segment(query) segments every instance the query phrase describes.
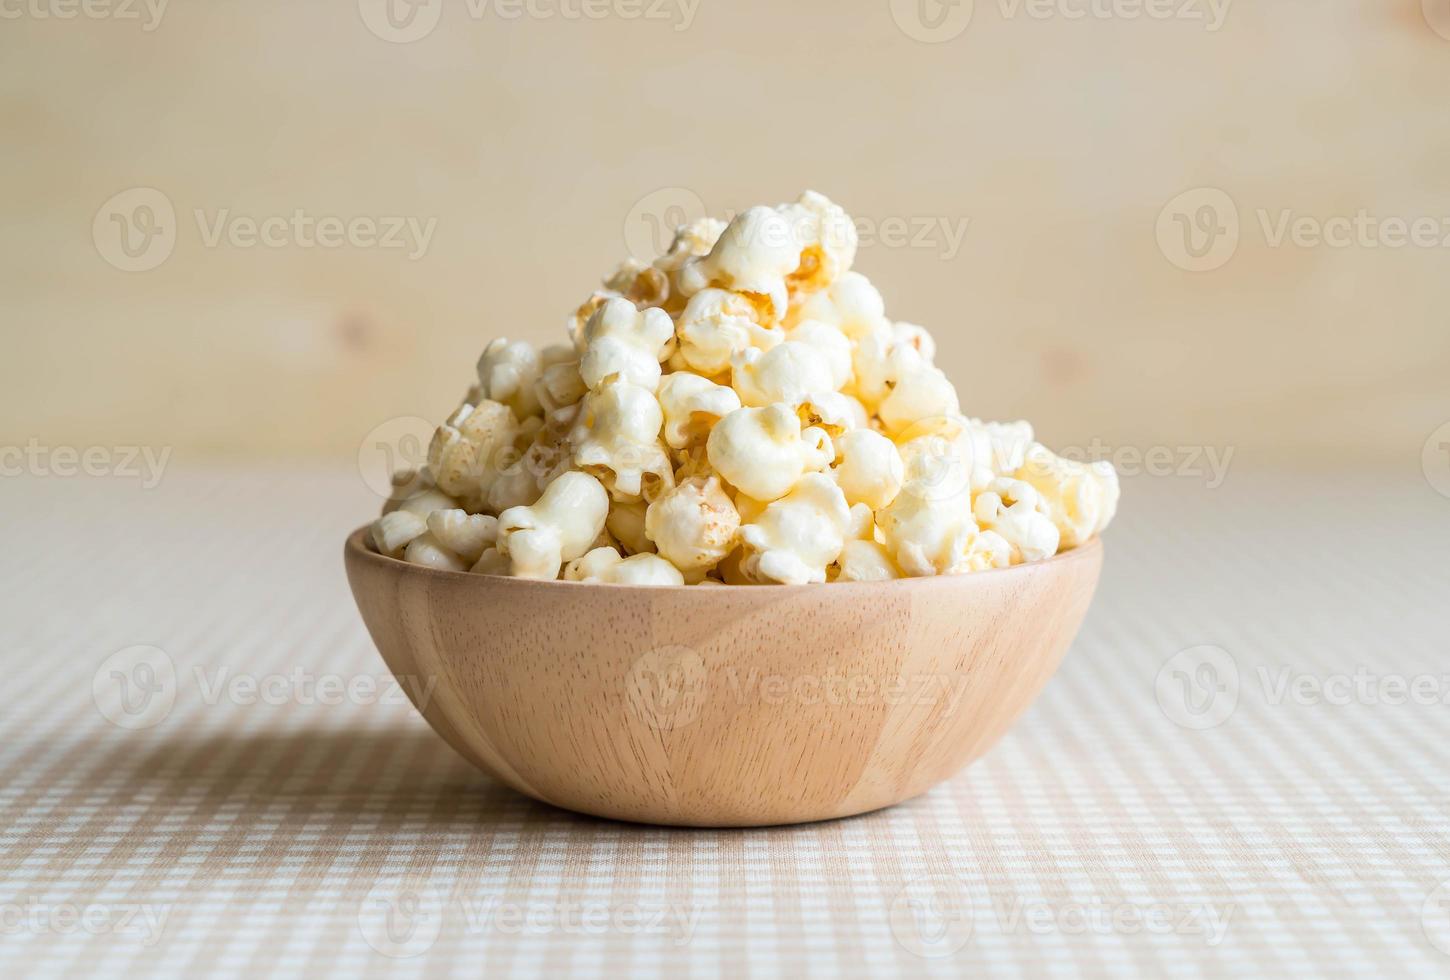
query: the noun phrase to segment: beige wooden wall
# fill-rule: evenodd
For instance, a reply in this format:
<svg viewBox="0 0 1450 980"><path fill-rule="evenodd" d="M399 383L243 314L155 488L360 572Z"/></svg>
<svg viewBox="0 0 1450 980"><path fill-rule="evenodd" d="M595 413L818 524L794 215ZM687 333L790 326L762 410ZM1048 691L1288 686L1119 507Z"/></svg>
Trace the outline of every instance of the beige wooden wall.
<svg viewBox="0 0 1450 980"><path fill-rule="evenodd" d="M1031 418L1059 446L1231 446L1241 459L1351 460L1414 471L1427 438L1450 413L1450 0L984 0L943 7L934 0L587 0L604 18L573 17L585 0L534 0L513 20L516 0L423 0L389 20L382 0L182 0L84 8L69 0L0 0L0 179L5 207L0 229L0 444L165 444L183 456L353 456L364 433L389 416L444 414L461 394L479 348L495 334L557 339L563 317L627 249L649 241L652 221L702 206L722 212L819 188L862 218L869 233L857 265L881 286L894 316L928 324L972 414ZM381 248L358 226L335 248L274 226L271 245L249 242L247 221L410 219L432 235Z"/></svg>

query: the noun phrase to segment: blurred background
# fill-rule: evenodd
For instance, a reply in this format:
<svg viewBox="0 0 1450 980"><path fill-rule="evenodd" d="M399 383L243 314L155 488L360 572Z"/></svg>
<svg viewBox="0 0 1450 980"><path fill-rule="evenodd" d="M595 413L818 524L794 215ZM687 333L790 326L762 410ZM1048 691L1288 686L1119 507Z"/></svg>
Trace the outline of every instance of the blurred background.
<svg viewBox="0 0 1450 980"><path fill-rule="evenodd" d="M3 357L0 361L0 445L164 447L172 461L352 460L377 426L397 417L441 418L463 395L479 351L492 336L561 340L564 319L621 257L663 247L676 220L791 199L808 186L832 196L859 220L863 242L857 264L882 290L891 316L927 324L970 415L1032 419L1045 442L1112 458L1131 472L1134 452L1189 468L1205 449L1242 466L1349 464L1417 474L1450 414L1450 126L1450 0L957 0L795 0L209 0L0 0Z"/></svg>

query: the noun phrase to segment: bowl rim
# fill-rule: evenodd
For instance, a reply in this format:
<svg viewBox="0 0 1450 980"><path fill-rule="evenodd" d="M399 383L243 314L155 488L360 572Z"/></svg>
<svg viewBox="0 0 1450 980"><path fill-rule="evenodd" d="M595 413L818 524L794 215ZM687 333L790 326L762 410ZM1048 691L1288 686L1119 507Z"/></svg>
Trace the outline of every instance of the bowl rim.
<svg viewBox="0 0 1450 980"><path fill-rule="evenodd" d="M642 585L521 578L435 568L411 563L379 553L369 546L370 522L354 530L347 537L344 550L346 558L367 562L381 568L392 567L400 573L460 580L476 580L480 587L488 586L518 589L608 589L650 594L687 593L693 595L722 594L719 587ZM795 585L728 586L724 594L787 595L828 588L828 595L839 596L852 591L869 591L873 593L894 589L926 588L931 583L947 582L964 584L980 581L986 576L1030 575L1075 562L1095 560L1103 551L1101 536L1096 535L1086 543L1043 560L1007 567L954 575L911 577L885 581L818 583Z"/></svg>

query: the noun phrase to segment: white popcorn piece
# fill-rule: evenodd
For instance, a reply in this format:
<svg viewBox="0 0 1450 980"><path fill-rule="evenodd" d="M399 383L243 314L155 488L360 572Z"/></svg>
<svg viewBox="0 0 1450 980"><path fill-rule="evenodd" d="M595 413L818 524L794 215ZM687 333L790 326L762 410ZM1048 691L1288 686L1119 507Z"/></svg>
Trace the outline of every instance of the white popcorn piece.
<svg viewBox="0 0 1450 980"><path fill-rule="evenodd" d="M821 355L829 371L831 390L838 390L847 386L853 378L853 343L837 326L818 320L805 320L786 331L786 341L807 345Z"/></svg>
<svg viewBox="0 0 1450 980"><path fill-rule="evenodd" d="M648 507L653 506L640 500L612 501L606 523L606 530L628 554L637 554L654 552L657 547L646 532L646 514Z"/></svg>
<svg viewBox="0 0 1450 980"><path fill-rule="evenodd" d="M571 357L550 363L543 367L535 386L535 396L544 414L548 415L578 403L589 390L580 373L580 358L571 351Z"/></svg>
<svg viewBox="0 0 1450 980"><path fill-rule="evenodd" d="M775 404L760 408L746 407L733 412L717 423L706 442L709 463L726 481L746 494L765 503L776 500L790 491L805 473L822 470L834 460L835 454L829 435L819 427L802 428L798 416L788 405Z"/></svg>
<svg viewBox="0 0 1450 980"><path fill-rule="evenodd" d="M1005 422L983 421L979 419L966 419L966 429L971 441L971 456L974 489L982 489L996 477L1011 477L1024 465L1028 450L1034 442L1033 427L1027 421Z"/></svg>
<svg viewBox="0 0 1450 980"><path fill-rule="evenodd" d="M914 349L926 363L933 363L936 353L936 345L934 339L925 327L907 322L897 322L892 325L893 340L896 345L908 346Z"/></svg>
<svg viewBox="0 0 1450 980"><path fill-rule="evenodd" d="M406 510L398 510L384 515L372 523L370 530L370 539L379 553L394 558L401 558L408 544L428 530L425 518Z"/></svg>
<svg viewBox="0 0 1450 980"><path fill-rule="evenodd" d="M683 586L686 580L679 570L667 560L656 554L637 554L624 559L613 547L601 547L590 551L567 566L563 578L569 581L641 586Z"/></svg>
<svg viewBox="0 0 1450 980"><path fill-rule="evenodd" d="M1042 560L1056 554L1060 538L1059 530L1047 513L1045 502L1033 486L1023 481L1007 478L997 478L973 500L973 514L980 527L995 532L1009 544L1011 564Z"/></svg>
<svg viewBox="0 0 1450 980"><path fill-rule="evenodd" d="M853 381L850 391L873 413L902 377L919 369L930 367L913 346L897 343L891 326L883 321L854 338L856 345L853 355Z"/></svg>
<svg viewBox="0 0 1450 980"><path fill-rule="evenodd" d="M784 340L784 331L776 327L767 327L758 322L756 309L745 297L724 290L711 288L702 290L690 297L679 317L677 357L683 366L704 376L716 377L730 370L732 357L740 352L753 348L768 350Z"/></svg>
<svg viewBox="0 0 1450 980"><path fill-rule="evenodd" d="M898 434L920 420L959 414L960 406L956 389L942 371L923 362L911 369L898 372L893 380L890 393L879 403L877 413L889 434Z"/></svg>
<svg viewBox="0 0 1450 980"><path fill-rule="evenodd" d="M720 419L741 407L741 399L732 388L714 383L708 379L689 372L678 371L667 375L662 379L658 391L658 400L664 415L664 439L669 448L681 450L704 441L713 427Z"/></svg>
<svg viewBox="0 0 1450 980"><path fill-rule="evenodd" d="M1110 462L1100 461L1089 464L1059 457L1039 443L1034 443L1027 452L1025 461L1015 474L1016 478L1032 485L1041 495L1047 512L1059 530L1063 550L1078 547L1105 529L1115 515L1120 495L1119 478Z"/></svg>
<svg viewBox="0 0 1450 980"><path fill-rule="evenodd" d="M837 455L831 474L851 505L862 503L874 511L888 506L900 491L905 479L905 465L895 444L881 434L869 429L855 429L844 433L833 440Z"/></svg>
<svg viewBox="0 0 1450 980"><path fill-rule="evenodd" d="M892 559L885 547L873 540L852 539L846 542L840 555L831 568L828 578L833 582L871 582L892 580L904 577L901 570Z"/></svg>
<svg viewBox="0 0 1450 980"><path fill-rule="evenodd" d="M487 496L488 509L500 513L510 507L532 505L550 482L573 464L573 445L568 438L578 413L576 406L551 413L542 420L543 424L523 452L494 479Z"/></svg>
<svg viewBox="0 0 1450 980"><path fill-rule="evenodd" d="M462 558L445 547L430 533L425 533L411 540L404 552L403 559L407 562L440 570L457 571L465 571L470 566Z"/></svg>
<svg viewBox="0 0 1450 980"><path fill-rule="evenodd" d="M948 569L948 574L964 574L992 569L1009 567L1012 563L1013 548L1009 542L994 531L984 530L973 537L965 555Z"/></svg>
<svg viewBox="0 0 1450 980"><path fill-rule="evenodd" d="M768 326L778 324L787 311L789 294L787 279L801 264L802 244L789 218L777 208L759 206L748 209L734 218L707 255L687 261L679 271L679 286L687 296L713 286L752 297L759 312L765 315Z"/></svg>
<svg viewBox="0 0 1450 980"><path fill-rule="evenodd" d="M965 559L979 530L972 516L969 487L953 495L937 498L903 492L886 508L876 515L887 551L904 573L910 576L929 576L947 573Z"/></svg>
<svg viewBox="0 0 1450 980"><path fill-rule="evenodd" d="M616 499L652 499L674 483L673 469L660 436L664 421L663 411L654 393L615 376L585 397L570 437L574 450L574 465L597 477Z"/></svg>
<svg viewBox="0 0 1450 980"><path fill-rule="evenodd" d="M926 499L940 499L956 497L973 489L973 441L964 420L959 418L934 418L913 423L900 437L896 447L904 464L904 480L901 492Z"/></svg>
<svg viewBox="0 0 1450 980"><path fill-rule="evenodd" d="M427 518L427 531L445 548L470 565L478 561L484 551L495 543L497 535L497 519L493 516L478 514L471 515L461 509L434 510Z"/></svg>
<svg viewBox="0 0 1450 980"><path fill-rule="evenodd" d="M667 273L676 272L692 259L700 258L710 253L727 227L727 222L711 217L705 217L678 227L673 240L666 252L654 263L655 267Z"/></svg>
<svg viewBox="0 0 1450 980"><path fill-rule="evenodd" d="M465 403L436 431L429 448L429 469L441 490L462 502L466 510L477 511L484 507L489 490L501 469L510 461L512 447L518 431L518 424L510 407L496 400L485 400L476 406Z"/></svg>
<svg viewBox="0 0 1450 980"><path fill-rule="evenodd" d="M759 500L738 489L734 495L734 502L742 524L753 522L766 508L768 501Z"/></svg>
<svg viewBox="0 0 1450 980"><path fill-rule="evenodd" d="M390 501L384 512L406 511L424 519L435 510L456 508L459 504L454 499L436 488L431 488L412 494L406 498Z"/></svg>
<svg viewBox="0 0 1450 980"><path fill-rule="evenodd" d="M721 562L736 546L741 519L735 504L724 490L718 476L686 478L650 504L645 517L645 530L659 552L688 577L698 578Z"/></svg>
<svg viewBox="0 0 1450 980"><path fill-rule="evenodd" d="M745 576L756 581L789 584L821 583L826 581L827 567L836 561L846 543L851 517L845 498L833 481L822 473L812 473L803 477L787 495L770 503L756 520L740 528L744 552L740 568Z"/></svg>
<svg viewBox="0 0 1450 980"><path fill-rule="evenodd" d="M480 392L483 398L508 405L520 419L539 413L539 406L533 390L541 369L539 352L528 342L499 338L488 344L480 358L477 365Z"/></svg>
<svg viewBox="0 0 1450 980"><path fill-rule="evenodd" d="M610 298L596 311L582 329L585 346L579 370L582 381L591 390L598 388L607 378L617 375L632 384L653 391L659 383L661 372L660 362L668 357L673 347L675 328L670 316L661 309L640 310L624 298Z"/></svg>
<svg viewBox="0 0 1450 980"><path fill-rule="evenodd" d="M1011 477L1022 465L1032 438L1032 427L1026 422L986 422L957 415L923 418L908 425L896 438L902 455L908 462L908 484L916 483L937 488L946 487L952 494L968 483L973 490L983 490L997 477ZM924 492L942 493L938 489Z"/></svg>
<svg viewBox="0 0 1450 980"><path fill-rule="evenodd" d="M556 579L563 563L582 556L603 531L609 507L609 495L601 483L587 473L571 471L562 474L547 486L538 501L530 506L510 508L498 516L497 550L509 563L509 574L518 577Z"/></svg>
<svg viewBox="0 0 1450 980"><path fill-rule="evenodd" d="M799 260L795 269L786 279L790 297L816 292L830 286L842 275L849 271L855 259L858 247L858 233L854 222L844 210L822 194L807 190L794 204L782 205L779 209L793 229L800 248Z"/></svg>
<svg viewBox="0 0 1450 980"><path fill-rule="evenodd" d="M632 258L624 261L617 268L604 282L605 289L618 294L633 303L640 309L664 306L670 295L671 287L666 271Z"/></svg>
<svg viewBox="0 0 1450 980"><path fill-rule="evenodd" d="M474 573L501 576L510 576L510 561L502 555L496 547L487 548L469 570Z"/></svg>
<svg viewBox="0 0 1450 980"><path fill-rule="evenodd" d="M582 356L587 346L584 334L584 328L589 321L608 300L624 298L612 290L594 290L587 299L576 308L566 321L566 332L577 355Z"/></svg>
<svg viewBox="0 0 1450 980"><path fill-rule="evenodd" d="M805 343L786 341L765 352L755 349L745 349L732 358L732 383L744 406L761 407L775 403L782 403L797 407L816 393L835 393L830 367L825 357L815 348Z"/></svg>
<svg viewBox="0 0 1450 980"><path fill-rule="evenodd" d="M850 339L855 341L879 328L891 329L885 315L884 302L880 294L865 276L857 272L846 272L826 290L805 297L799 305L793 308L786 322L791 326L809 320L815 320L836 326Z"/></svg>

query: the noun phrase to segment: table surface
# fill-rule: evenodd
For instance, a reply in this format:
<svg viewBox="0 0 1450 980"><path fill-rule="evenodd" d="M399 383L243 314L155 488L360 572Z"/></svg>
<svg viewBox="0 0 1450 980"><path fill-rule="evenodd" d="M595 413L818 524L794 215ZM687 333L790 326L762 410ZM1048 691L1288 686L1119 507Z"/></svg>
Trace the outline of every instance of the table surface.
<svg viewBox="0 0 1450 980"><path fill-rule="evenodd" d="M1450 502L1413 474L1231 474L1221 487L1182 477L1129 480L1098 600L1058 676L994 751L944 786L889 811L812 826L742 831L648 829L576 816L518 797L461 762L398 697L359 620L341 572L341 538L377 506L356 473L172 468L154 489L129 479L0 479L0 520L8 552L0 570L0 664L8 693L0 725L0 974L8 976L526 976L639 977L1222 974L1377 975L1450 971L1450 630Z"/></svg>

